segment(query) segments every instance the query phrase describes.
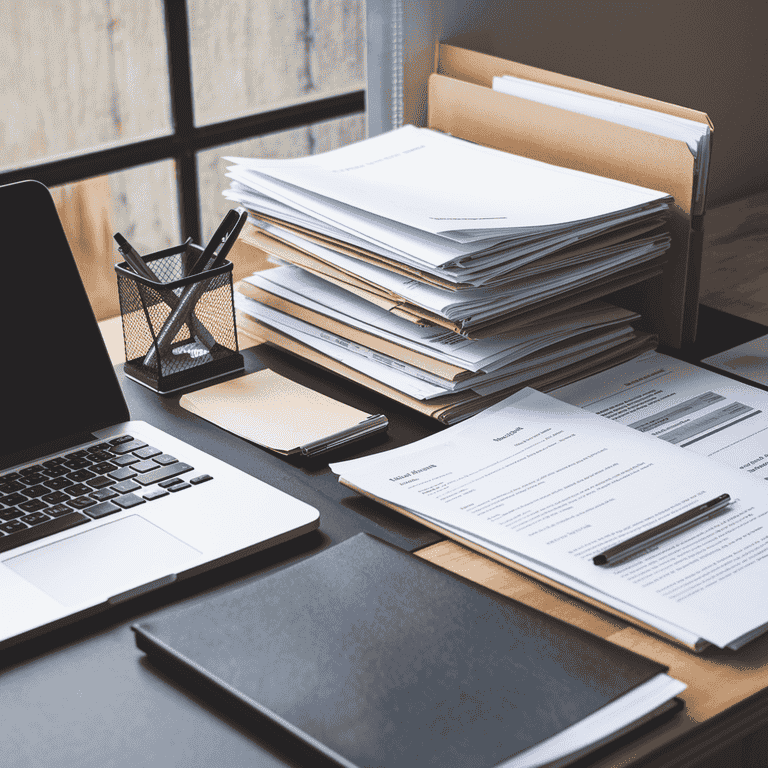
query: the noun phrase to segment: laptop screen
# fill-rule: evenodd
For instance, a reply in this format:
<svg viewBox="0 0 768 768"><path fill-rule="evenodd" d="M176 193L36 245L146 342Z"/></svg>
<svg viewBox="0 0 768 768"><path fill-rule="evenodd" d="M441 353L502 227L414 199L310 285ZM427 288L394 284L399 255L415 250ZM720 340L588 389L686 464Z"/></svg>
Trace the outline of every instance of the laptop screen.
<svg viewBox="0 0 768 768"><path fill-rule="evenodd" d="M127 408L51 196L46 187L36 182L21 182L0 187L0 248L2 252L2 275L0 279L0 338L2 345L2 429L0 433L0 468L30 458L31 447L62 440L71 434L87 432L128 419Z"/></svg>

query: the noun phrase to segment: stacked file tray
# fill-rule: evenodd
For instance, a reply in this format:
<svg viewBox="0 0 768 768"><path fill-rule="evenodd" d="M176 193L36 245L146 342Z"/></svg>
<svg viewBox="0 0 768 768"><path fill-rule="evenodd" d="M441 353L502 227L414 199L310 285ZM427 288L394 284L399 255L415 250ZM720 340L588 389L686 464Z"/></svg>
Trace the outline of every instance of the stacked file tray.
<svg viewBox="0 0 768 768"><path fill-rule="evenodd" d="M710 160L714 129L706 113L446 44L436 44L435 70L428 84L428 127L507 152L666 192L674 198L670 228L672 243L663 275L621 295L620 301L637 310L663 343L676 347L695 340L699 293L707 171ZM595 117L494 90L494 80L510 76L525 80L534 86L565 89L577 96L592 96L615 102L616 113L629 108L658 113L659 121L677 121L699 126L704 139L697 154L684 140Z"/></svg>
<svg viewBox="0 0 768 768"><path fill-rule="evenodd" d="M649 296L679 271L679 256L669 268L666 257L679 251L681 225L674 198L682 189L648 186L470 142L435 130L408 126L322 155L296 160L229 158L231 185L224 195L249 209L252 223L241 240L279 265L239 283L237 301L239 331L289 351L365 385L447 424L472 415L526 385L547 391L626 360L655 346L657 333L677 345L682 339L682 313L675 307L653 306L648 330L634 328L640 318L631 303L622 308L600 300L623 289L646 310ZM666 327L658 318L674 315L679 318ZM516 98L474 85L500 99ZM691 199L693 175L683 192Z"/></svg>

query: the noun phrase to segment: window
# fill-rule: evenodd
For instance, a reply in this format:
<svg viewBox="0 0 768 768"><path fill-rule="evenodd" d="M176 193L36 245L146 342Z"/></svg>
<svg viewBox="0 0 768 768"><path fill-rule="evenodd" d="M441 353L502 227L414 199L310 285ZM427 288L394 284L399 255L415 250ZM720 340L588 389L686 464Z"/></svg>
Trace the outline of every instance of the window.
<svg viewBox="0 0 768 768"><path fill-rule="evenodd" d="M190 235L197 243L205 241L230 205L220 194L227 183L222 154L297 156L332 148L364 136L364 0L131 0L73 0L67 4L32 0L15 6L0 31L0 109L0 184L34 177L53 189L60 209L69 207L78 219L77 232L101 226L99 216L108 209L111 229L122 232L144 252L161 249ZM68 184L91 179L110 199L85 202ZM111 262L101 278L114 281Z"/></svg>

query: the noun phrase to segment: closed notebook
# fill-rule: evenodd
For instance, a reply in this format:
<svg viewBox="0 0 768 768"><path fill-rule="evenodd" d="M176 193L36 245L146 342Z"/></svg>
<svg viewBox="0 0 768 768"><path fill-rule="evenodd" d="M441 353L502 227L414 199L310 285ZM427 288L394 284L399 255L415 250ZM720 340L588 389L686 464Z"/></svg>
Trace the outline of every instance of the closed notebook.
<svg viewBox="0 0 768 768"><path fill-rule="evenodd" d="M664 674L665 667L453 575L364 533L245 586L165 611L133 627L138 646L150 656L182 668L185 679L203 680L221 693L267 718L344 766L462 766L503 766L562 765L671 707L683 685Z"/></svg>
<svg viewBox="0 0 768 768"><path fill-rule="evenodd" d="M179 401L182 407L245 439L285 455L299 453L314 455L386 429L389 421L382 415L371 415L303 386L268 369L222 382L183 395Z"/></svg>

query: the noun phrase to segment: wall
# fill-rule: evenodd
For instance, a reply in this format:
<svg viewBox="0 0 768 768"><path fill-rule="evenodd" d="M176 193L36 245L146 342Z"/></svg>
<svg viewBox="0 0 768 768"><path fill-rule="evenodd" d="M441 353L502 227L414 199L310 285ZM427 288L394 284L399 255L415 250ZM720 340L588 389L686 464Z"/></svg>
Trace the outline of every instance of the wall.
<svg viewBox="0 0 768 768"><path fill-rule="evenodd" d="M484 52L707 112L715 127L708 205L724 202L768 186L768 144L764 138L768 106L768 52L761 4L754 2L718 2L714 0L653 0L649 2L526 0L368 0L369 125L372 132L386 128L394 110L387 100L394 94L385 84L391 63L385 29L393 30L393 14L399 5L402 12L404 120L420 124L424 120L426 79L433 63L432 41L436 38Z"/></svg>

